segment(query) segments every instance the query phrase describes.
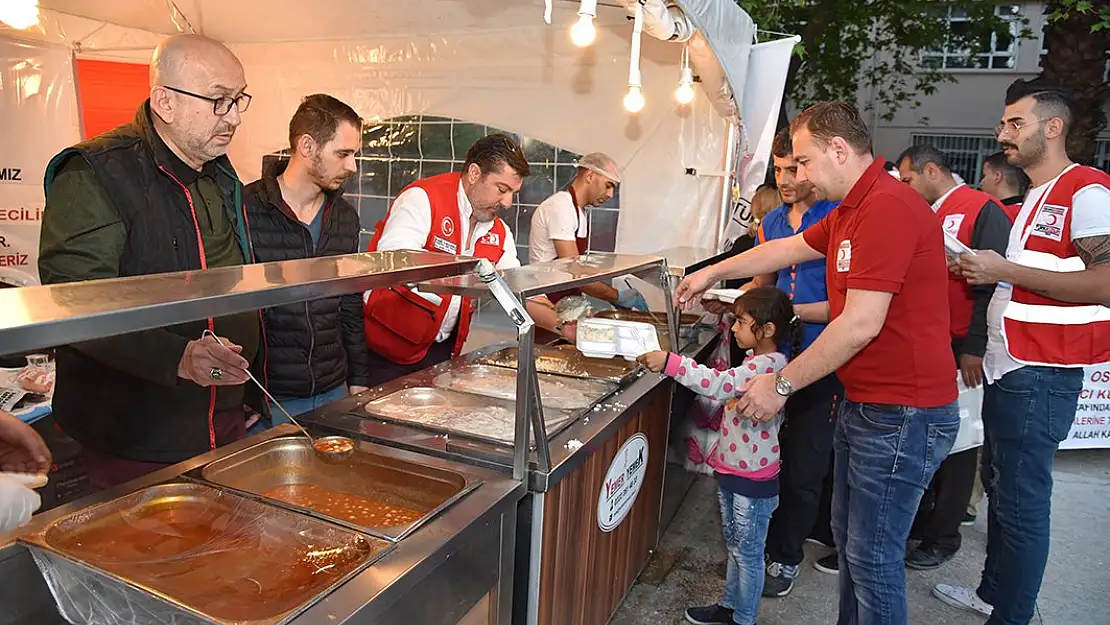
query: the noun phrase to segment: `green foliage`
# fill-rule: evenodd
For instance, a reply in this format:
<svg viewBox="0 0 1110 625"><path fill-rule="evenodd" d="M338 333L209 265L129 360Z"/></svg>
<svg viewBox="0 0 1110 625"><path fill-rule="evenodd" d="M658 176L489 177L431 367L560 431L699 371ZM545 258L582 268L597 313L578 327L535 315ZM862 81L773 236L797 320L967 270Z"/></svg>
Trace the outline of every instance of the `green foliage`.
<svg viewBox="0 0 1110 625"><path fill-rule="evenodd" d="M1060 0L1052 9L1048 16L1050 23L1068 19L1074 12L1086 15L1094 13L1099 18L1090 26L1090 34L1105 30L1110 30L1110 2L1099 2L1100 6L1096 8L1095 3L1090 0Z"/></svg>
<svg viewBox="0 0 1110 625"><path fill-rule="evenodd" d="M999 16L996 2L977 0L951 1L911 0L736 0L748 12L761 30L794 33L802 37L787 79L787 92L793 104L801 107L818 100L839 99L855 102L862 88L872 91L881 116L889 122L902 107L915 108L921 104L921 97L935 93L939 84L956 81L957 76L943 68L929 53L948 49L948 57L969 68L979 67L984 58L977 53L989 51L994 33L1003 41L1012 39L1011 28L1016 21L1019 38L1031 36L1024 19L1018 16L1009 21ZM949 28L948 14L968 17L956 28Z"/></svg>

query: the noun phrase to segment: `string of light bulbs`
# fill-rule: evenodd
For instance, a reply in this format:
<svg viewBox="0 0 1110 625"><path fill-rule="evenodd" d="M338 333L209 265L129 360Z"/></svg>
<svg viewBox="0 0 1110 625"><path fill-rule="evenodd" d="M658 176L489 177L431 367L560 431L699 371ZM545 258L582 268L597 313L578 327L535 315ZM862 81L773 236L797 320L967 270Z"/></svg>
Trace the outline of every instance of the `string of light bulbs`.
<svg viewBox="0 0 1110 625"><path fill-rule="evenodd" d="M626 110L632 113L639 113L645 105L645 100L642 89L642 79L639 66L641 41L644 17L644 9L643 2L638 2L634 12L634 23L632 39L628 83L628 90L623 99L623 104Z"/></svg>
<svg viewBox="0 0 1110 625"><path fill-rule="evenodd" d="M596 29L594 23L597 13L597 0L581 0L577 20L570 30L570 37L573 44L579 47L586 47L594 43L596 36Z"/></svg>
<svg viewBox="0 0 1110 625"><path fill-rule="evenodd" d="M682 63L679 85L675 92L676 101L681 105L687 105L691 103L695 97L693 73L690 63L689 51L688 46L683 46Z"/></svg>

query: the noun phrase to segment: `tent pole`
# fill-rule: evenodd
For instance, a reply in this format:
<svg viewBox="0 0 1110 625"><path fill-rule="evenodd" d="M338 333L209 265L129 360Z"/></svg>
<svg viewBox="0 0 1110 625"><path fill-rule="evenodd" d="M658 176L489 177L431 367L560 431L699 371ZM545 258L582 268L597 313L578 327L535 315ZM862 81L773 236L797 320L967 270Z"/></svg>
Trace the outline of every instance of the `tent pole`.
<svg viewBox="0 0 1110 625"><path fill-rule="evenodd" d="M732 200L732 180L736 174L733 164L736 155L737 133L737 127L735 123L730 121L726 141L725 161L723 169L725 175L722 178L721 187L722 193L715 239L714 248L719 251L723 243L726 228L729 219Z"/></svg>

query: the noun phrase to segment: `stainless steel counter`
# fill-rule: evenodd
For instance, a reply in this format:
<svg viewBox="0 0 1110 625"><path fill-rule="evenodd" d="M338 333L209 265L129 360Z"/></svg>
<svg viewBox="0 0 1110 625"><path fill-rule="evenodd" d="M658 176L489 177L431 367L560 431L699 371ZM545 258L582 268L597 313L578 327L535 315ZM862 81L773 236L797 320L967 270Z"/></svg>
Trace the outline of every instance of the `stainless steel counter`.
<svg viewBox="0 0 1110 625"><path fill-rule="evenodd" d="M396 449L374 446L375 453L401 460L466 473L482 481L481 485L399 543L391 552L290 621L297 625L333 625L345 623L406 624L417 622L457 623L487 596L491 603L489 623L510 623L516 507L525 493L525 485L501 474ZM21 534L32 533L65 516L90 505L108 501L145 487L176 479L207 464L271 438L296 433L295 427L287 425L277 428L43 514L17 532L0 538L0 576L9 580L18 575L28 585L27 572L37 573L24 547L14 541ZM30 584L19 598L0 593L0 621L8 625L51 625L61 622L49 593L43 592L40 579L39 585Z"/></svg>
<svg viewBox="0 0 1110 625"><path fill-rule="evenodd" d="M14 353L285 304L420 281L439 276L456 276L474 269L477 259L425 252L396 251L355 254L161 274L0 290L0 353Z"/></svg>
<svg viewBox="0 0 1110 625"><path fill-rule="evenodd" d="M653 282L659 279L660 257L599 253L595 253L543 263L528 265L502 272L509 290L523 299L559 290L565 290L607 279L627 275L634 275ZM469 274L434 280L420 285L421 290L434 293L476 297L489 297L490 291L477 275Z"/></svg>
<svg viewBox="0 0 1110 625"><path fill-rule="evenodd" d="M323 431L342 433L423 453L431 453L446 458L501 472L509 472L512 464L512 449L470 439L437 434L415 427L376 419L360 409L363 404L405 388L423 386L432 378L457 366L470 364L513 343L498 343L474 351L453 360L396 380L355 397L350 397L301 418ZM647 395L660 384L669 383L663 376L642 371L635 378L550 438L551 470L542 472L534 448L529 453L529 490L544 492L584 462L600 442L605 440L627 422L642 405ZM700 330L685 344L682 354L691 356L700 353L719 336L715 330Z"/></svg>

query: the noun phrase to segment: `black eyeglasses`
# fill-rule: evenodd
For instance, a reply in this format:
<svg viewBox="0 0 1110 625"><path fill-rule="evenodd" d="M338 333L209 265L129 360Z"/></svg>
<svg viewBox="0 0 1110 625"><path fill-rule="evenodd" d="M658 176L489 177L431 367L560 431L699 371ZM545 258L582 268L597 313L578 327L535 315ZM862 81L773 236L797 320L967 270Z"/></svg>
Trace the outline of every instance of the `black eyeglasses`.
<svg viewBox="0 0 1110 625"><path fill-rule="evenodd" d="M217 98L210 97L194 93L177 88L163 85L164 88L174 92L210 102L213 104L213 111L215 115L220 116L228 115L233 105L237 107L238 113L245 113L249 107L252 97L245 92L234 98L225 96Z"/></svg>

